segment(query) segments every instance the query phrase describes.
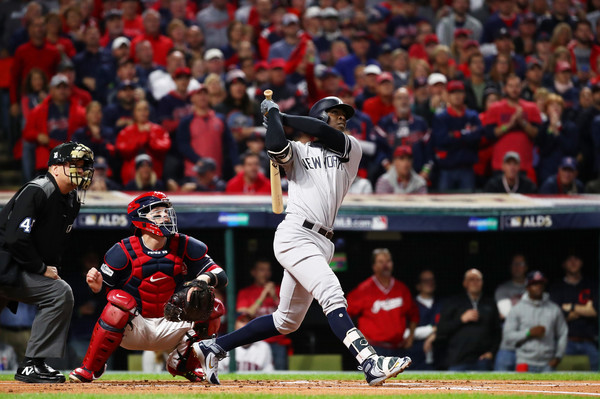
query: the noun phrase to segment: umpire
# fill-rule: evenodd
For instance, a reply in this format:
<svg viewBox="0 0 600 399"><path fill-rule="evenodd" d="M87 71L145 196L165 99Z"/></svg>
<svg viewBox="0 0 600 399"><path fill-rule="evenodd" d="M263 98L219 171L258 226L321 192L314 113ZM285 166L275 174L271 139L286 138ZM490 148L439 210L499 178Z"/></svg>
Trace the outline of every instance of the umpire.
<svg viewBox="0 0 600 399"><path fill-rule="evenodd" d="M38 305L39 311L32 325L31 337L27 346L24 362L18 369L14 379L31 383L61 383L65 381L64 375L45 364L46 357L63 357L73 305L73 296L70 286L58 276L58 265L73 223L79 212L81 203L93 177L93 152L86 146L73 142L68 142L59 145L51 151L48 172L27 183L17 192L0 212L0 310L7 304L14 312L19 302Z"/></svg>

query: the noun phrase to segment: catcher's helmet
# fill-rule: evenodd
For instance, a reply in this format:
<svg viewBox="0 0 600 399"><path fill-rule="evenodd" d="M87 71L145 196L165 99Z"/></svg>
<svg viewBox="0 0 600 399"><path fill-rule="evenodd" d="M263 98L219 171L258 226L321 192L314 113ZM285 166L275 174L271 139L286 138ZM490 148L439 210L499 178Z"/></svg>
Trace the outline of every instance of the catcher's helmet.
<svg viewBox="0 0 600 399"><path fill-rule="evenodd" d="M329 118L328 111L334 108L340 108L348 120L354 115L355 111L350 105L344 104L342 100L337 97L333 96L329 96L322 99L316 102L312 107L309 112L309 116L318 119L328 122Z"/></svg>
<svg viewBox="0 0 600 399"><path fill-rule="evenodd" d="M159 236L171 236L177 233L177 217L169 198L162 192L155 191L142 194L129 203L127 213L132 222L135 227ZM154 210L160 207L166 208L163 213Z"/></svg>
<svg viewBox="0 0 600 399"><path fill-rule="evenodd" d="M47 166L68 164L68 174L65 168L65 173L70 179L72 183L82 190L87 190L91 184L94 172L94 154L90 148L82 144L75 142L67 142L59 145L51 150ZM83 169L83 173L78 173L78 169Z"/></svg>

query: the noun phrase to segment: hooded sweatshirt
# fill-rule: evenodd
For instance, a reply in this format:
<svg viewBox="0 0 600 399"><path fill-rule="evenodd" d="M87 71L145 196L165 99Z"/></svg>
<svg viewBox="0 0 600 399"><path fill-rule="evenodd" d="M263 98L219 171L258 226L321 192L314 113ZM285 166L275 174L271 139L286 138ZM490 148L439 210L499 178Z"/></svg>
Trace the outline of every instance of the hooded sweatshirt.
<svg viewBox="0 0 600 399"><path fill-rule="evenodd" d="M516 347L517 364L525 363L534 366L545 366L553 358L563 358L567 343L568 327L559 307L549 299L549 293L544 293L541 300L532 300L526 291L521 299L511 310L504 325L503 334L503 344ZM540 325L545 326L545 335L540 338L528 337L527 333L530 328Z"/></svg>

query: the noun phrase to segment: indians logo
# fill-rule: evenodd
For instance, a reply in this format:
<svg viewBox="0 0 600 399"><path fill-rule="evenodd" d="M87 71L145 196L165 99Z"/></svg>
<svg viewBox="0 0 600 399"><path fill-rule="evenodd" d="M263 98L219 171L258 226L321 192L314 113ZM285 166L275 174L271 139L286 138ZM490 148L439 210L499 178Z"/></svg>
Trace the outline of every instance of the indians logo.
<svg viewBox="0 0 600 399"><path fill-rule="evenodd" d="M381 310L385 311L389 311L394 309L399 308L403 305L403 298L399 297L397 298L393 298L382 300L378 300L373 303L371 311L372 313L377 314Z"/></svg>

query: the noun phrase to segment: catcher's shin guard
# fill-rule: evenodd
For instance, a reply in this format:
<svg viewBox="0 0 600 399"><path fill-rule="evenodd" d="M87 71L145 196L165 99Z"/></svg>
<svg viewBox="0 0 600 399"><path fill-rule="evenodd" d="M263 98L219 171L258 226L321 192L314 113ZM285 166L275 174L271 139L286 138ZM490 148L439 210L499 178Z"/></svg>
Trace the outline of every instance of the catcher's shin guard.
<svg viewBox="0 0 600 399"><path fill-rule="evenodd" d="M129 294L121 290L111 290L107 297L108 302L94 328L88 349L84 358L82 366L71 372L69 377L72 382L90 382L101 375L104 369L107 360L120 344L122 340L125 327L133 316L132 312L136 307L135 299Z"/></svg>

